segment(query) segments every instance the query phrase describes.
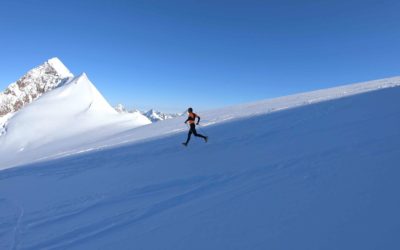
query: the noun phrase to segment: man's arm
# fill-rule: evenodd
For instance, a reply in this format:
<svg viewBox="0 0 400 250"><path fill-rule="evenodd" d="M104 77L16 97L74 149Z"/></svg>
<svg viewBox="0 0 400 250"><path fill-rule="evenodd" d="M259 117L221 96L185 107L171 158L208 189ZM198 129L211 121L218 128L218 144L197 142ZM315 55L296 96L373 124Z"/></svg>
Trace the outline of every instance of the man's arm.
<svg viewBox="0 0 400 250"><path fill-rule="evenodd" d="M198 119L197 124L198 125L200 121L200 116L197 116Z"/></svg>
<svg viewBox="0 0 400 250"><path fill-rule="evenodd" d="M189 120L189 119L188 117L184 123L186 124Z"/></svg>

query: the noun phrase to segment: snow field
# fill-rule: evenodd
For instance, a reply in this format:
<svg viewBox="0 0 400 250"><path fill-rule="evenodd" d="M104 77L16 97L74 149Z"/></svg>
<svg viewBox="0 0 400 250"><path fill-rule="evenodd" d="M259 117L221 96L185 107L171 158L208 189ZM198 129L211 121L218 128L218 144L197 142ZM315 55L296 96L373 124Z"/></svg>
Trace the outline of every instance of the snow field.
<svg viewBox="0 0 400 250"><path fill-rule="evenodd" d="M398 195L400 170L400 105L396 105L400 97L400 88L395 87L270 113L267 109L255 105L254 109L225 111L226 117L210 116L199 113L205 121L214 124L201 128L211 138L208 144L194 137L186 149L179 144L186 138L186 132L169 130L179 123L184 130L183 118L125 131L102 141L102 145L125 139L124 143L57 159L0 171L0 249L315 249L398 249L400 245L398 237L400 199ZM148 136L152 131L156 136ZM238 114L257 114L248 116Z"/></svg>

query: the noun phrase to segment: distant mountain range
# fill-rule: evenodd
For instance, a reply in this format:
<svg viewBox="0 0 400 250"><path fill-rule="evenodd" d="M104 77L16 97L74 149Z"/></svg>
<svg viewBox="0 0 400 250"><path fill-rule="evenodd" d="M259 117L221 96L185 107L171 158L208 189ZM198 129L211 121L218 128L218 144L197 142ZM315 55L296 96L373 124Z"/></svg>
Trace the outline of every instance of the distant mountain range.
<svg viewBox="0 0 400 250"><path fill-rule="evenodd" d="M137 112L145 116L152 122L157 122L169 119L172 119L180 116L184 113L165 113L152 109L151 109L147 111L143 111L135 109L131 110L127 110L122 104L118 104L115 108L116 111L120 113L135 113Z"/></svg>

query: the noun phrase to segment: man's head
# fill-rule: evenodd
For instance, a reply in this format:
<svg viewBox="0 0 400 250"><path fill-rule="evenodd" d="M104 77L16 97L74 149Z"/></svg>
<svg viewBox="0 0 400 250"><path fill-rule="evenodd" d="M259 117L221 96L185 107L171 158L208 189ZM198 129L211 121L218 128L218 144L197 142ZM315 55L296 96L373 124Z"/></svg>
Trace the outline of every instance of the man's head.
<svg viewBox="0 0 400 250"><path fill-rule="evenodd" d="M192 113L193 111L194 110L190 107L190 109L189 107L187 111L189 112L187 113Z"/></svg>

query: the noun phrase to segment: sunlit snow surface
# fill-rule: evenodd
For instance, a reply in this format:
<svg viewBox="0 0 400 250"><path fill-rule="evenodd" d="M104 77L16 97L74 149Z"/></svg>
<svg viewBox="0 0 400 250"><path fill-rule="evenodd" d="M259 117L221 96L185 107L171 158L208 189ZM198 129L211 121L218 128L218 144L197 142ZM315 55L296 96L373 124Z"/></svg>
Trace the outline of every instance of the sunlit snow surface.
<svg viewBox="0 0 400 250"><path fill-rule="evenodd" d="M62 153L66 157L0 171L0 249L245 249L400 249L399 229L400 189L400 87L384 88L398 85L399 78L376 82L375 91L340 98L342 91L330 90L294 96L207 112L199 112L205 125L198 130L210 136L208 144L194 137L187 148L180 144L186 137L184 118L157 123L115 134ZM368 83L357 87L357 94L367 90Z"/></svg>

